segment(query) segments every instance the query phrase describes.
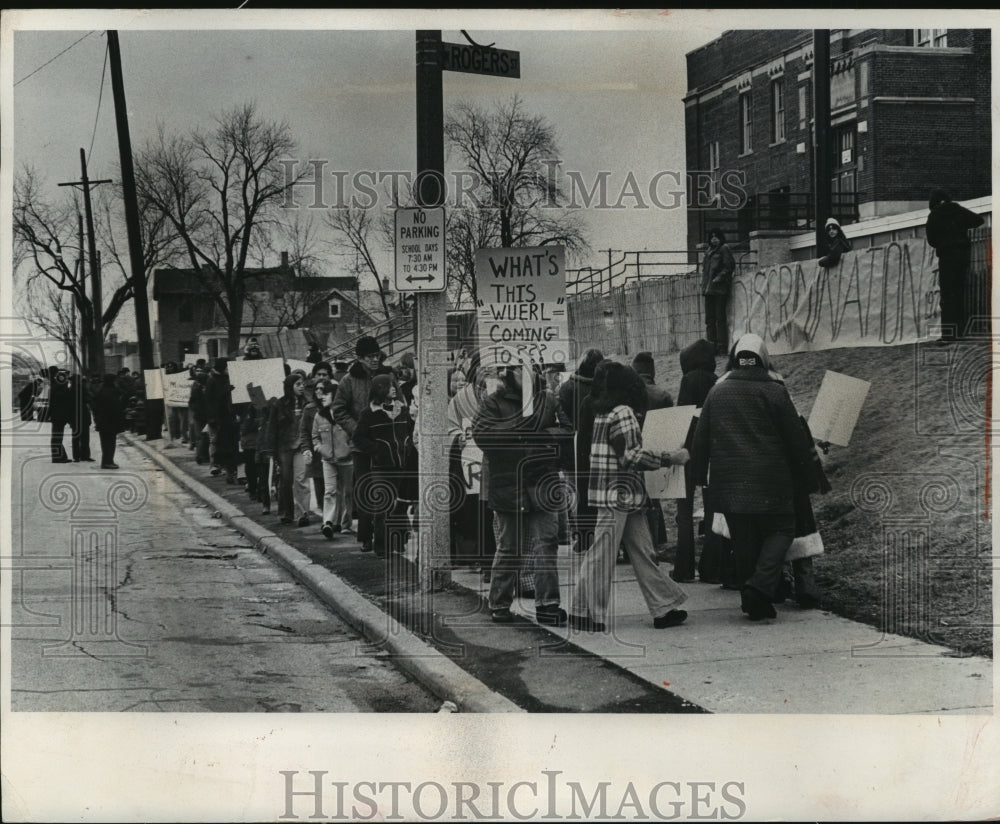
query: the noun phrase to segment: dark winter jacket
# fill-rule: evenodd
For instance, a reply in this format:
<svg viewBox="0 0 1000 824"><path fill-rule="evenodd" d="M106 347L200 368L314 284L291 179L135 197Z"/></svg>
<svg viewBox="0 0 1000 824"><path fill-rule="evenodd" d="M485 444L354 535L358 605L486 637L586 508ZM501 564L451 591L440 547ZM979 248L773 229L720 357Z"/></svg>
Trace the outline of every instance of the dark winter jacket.
<svg viewBox="0 0 1000 824"><path fill-rule="evenodd" d="M304 450L313 450L313 424L319 408L315 400L309 400L303 410L300 420L299 442ZM322 462L318 456L314 456L311 462L306 468L306 477L323 477Z"/></svg>
<svg viewBox="0 0 1000 824"><path fill-rule="evenodd" d="M225 427L234 424L234 418L231 397L232 388L227 372L220 372L213 369L210 373L205 388L206 421L213 426Z"/></svg>
<svg viewBox="0 0 1000 824"><path fill-rule="evenodd" d="M558 397L563 412L573 426L577 428L580 409L585 399L590 395L593 382L592 377L584 377L577 373L573 373L560 387Z"/></svg>
<svg viewBox="0 0 1000 824"><path fill-rule="evenodd" d="M368 370L364 363L358 360L351 365L347 373L339 382L337 392L332 403L331 410L334 419L346 432L353 439L355 429L362 413L369 405L368 399L373 373Z"/></svg>
<svg viewBox="0 0 1000 824"><path fill-rule="evenodd" d="M204 427L208 420L208 411L206 390L208 377L202 373L196 376L193 382L188 405L195 422L199 429Z"/></svg>
<svg viewBox="0 0 1000 824"><path fill-rule="evenodd" d="M540 509L537 488L540 483L554 483L558 475L561 451L571 432L558 426L557 410L558 402L554 394L548 391L536 393L531 417L522 416L523 401L521 392L505 384L485 398L473 424L473 439L484 454L484 459L488 466L485 492L491 509L502 512L533 511Z"/></svg>
<svg viewBox="0 0 1000 824"><path fill-rule="evenodd" d="M412 448L413 423L405 406L401 407L398 417L393 418L383 409L373 410L370 405L361 414L354 436L354 448L362 452L370 457L372 470L397 471L406 469L409 452Z"/></svg>
<svg viewBox="0 0 1000 824"><path fill-rule="evenodd" d="M732 370L716 383L707 396L695 432L692 464L693 482L704 487L709 481L715 509L724 513L755 514L790 514L794 513L793 494L796 487L806 477L814 446L805 442L799 417L783 383L773 379L764 368L753 367Z"/></svg>
<svg viewBox="0 0 1000 824"><path fill-rule="evenodd" d="M954 201L947 200L936 205L930 211L926 225L926 238L929 245L936 250L938 256L946 255L951 251L963 250L969 248L971 244L968 235L968 230L983 225L984 219Z"/></svg>
<svg viewBox="0 0 1000 824"><path fill-rule="evenodd" d="M716 247L708 247L702 265L702 295L728 295L735 268L735 262L732 254L727 244L723 243Z"/></svg>
<svg viewBox="0 0 1000 824"><path fill-rule="evenodd" d="M303 448L311 448L311 436L306 440L302 441L301 417L306 405L305 397L294 393L294 384L302 379L301 375L293 373L285 378L282 397L271 402L265 439L263 447L275 455L282 451L297 451Z"/></svg>
<svg viewBox="0 0 1000 824"><path fill-rule="evenodd" d="M49 418L55 425L66 425L72 423L74 416L74 395L69 376L65 374L56 377L50 381L49 402Z"/></svg>
<svg viewBox="0 0 1000 824"><path fill-rule="evenodd" d="M835 219L831 218L827 222L827 227L833 225L837 227L837 232L832 239L828 234L824 233L824 242L825 254L819 259L818 264L822 268L830 268L835 266L840 262L841 255L852 250L852 245L849 239L847 238L839 224Z"/></svg>
<svg viewBox="0 0 1000 824"><path fill-rule="evenodd" d="M652 376L644 374L640 374L646 386L648 402L647 411L657 409L667 408L673 406L673 400L669 391L663 387L656 384Z"/></svg>
<svg viewBox="0 0 1000 824"><path fill-rule="evenodd" d="M117 433L124 431L126 427L125 404L113 380L103 384L92 400L92 410L95 424L98 431Z"/></svg>
<svg viewBox="0 0 1000 824"><path fill-rule="evenodd" d="M701 339L691 344L681 351L679 358L683 376L680 385L677 402L678 406L692 405L702 407L710 389L715 385L717 378L716 373L715 347L712 342Z"/></svg>

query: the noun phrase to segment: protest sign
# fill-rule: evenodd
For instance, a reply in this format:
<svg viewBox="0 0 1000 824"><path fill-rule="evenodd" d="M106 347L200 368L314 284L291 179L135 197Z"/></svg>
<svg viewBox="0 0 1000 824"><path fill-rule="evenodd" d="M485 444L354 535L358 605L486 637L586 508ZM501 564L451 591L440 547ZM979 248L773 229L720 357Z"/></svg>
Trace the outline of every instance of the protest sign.
<svg viewBox="0 0 1000 824"><path fill-rule="evenodd" d="M278 358L254 360L231 360L228 365L229 382L233 386L232 397L233 403L250 403L251 399L246 387L249 383L262 387L265 397L269 399L282 396L285 375L283 359Z"/></svg>
<svg viewBox="0 0 1000 824"><path fill-rule="evenodd" d="M192 380L188 372L184 371L171 374L162 373L162 388L165 406L186 408L190 399Z"/></svg>
<svg viewBox="0 0 1000 824"><path fill-rule="evenodd" d="M818 441L844 446L848 445L859 417L860 412L870 387L870 382L828 370L825 374L811 412L808 422L813 437Z"/></svg>
<svg viewBox="0 0 1000 824"><path fill-rule="evenodd" d="M472 419L466 417L462 422L463 431L465 436L465 444L461 452L461 466L462 478L467 495L480 495L480 482L483 459L483 454L472 438Z"/></svg>
<svg viewBox="0 0 1000 824"><path fill-rule="evenodd" d="M653 410L647 412L643 428L643 444L646 449L657 454L664 451L673 452L683 447L693 418L698 408L692 405ZM686 498L686 490L684 470L683 466L673 466L645 472L645 481L649 497L655 499Z"/></svg>
<svg viewBox="0 0 1000 824"><path fill-rule="evenodd" d="M147 400L156 400L164 398L164 394L162 377L163 373L160 368L149 370L143 370L145 389L145 395Z"/></svg>

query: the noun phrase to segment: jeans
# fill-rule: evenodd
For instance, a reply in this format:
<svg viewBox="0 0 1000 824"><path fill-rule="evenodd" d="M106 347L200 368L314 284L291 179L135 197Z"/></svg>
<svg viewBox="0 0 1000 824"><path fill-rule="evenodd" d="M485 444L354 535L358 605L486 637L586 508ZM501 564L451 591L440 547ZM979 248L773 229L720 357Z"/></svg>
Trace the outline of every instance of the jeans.
<svg viewBox="0 0 1000 824"><path fill-rule="evenodd" d="M705 307L706 339L716 344L716 352L726 352L728 348L728 328L727 311L728 295L704 295Z"/></svg>
<svg viewBox="0 0 1000 824"><path fill-rule="evenodd" d="M289 518L296 521L308 514L310 507L309 488L306 482L304 457L301 452L281 449L278 453L278 459L280 466L280 475L278 503L278 511L280 516Z"/></svg>
<svg viewBox="0 0 1000 824"><path fill-rule="evenodd" d="M171 440L186 440L188 436L188 409L185 407L167 406L168 420L168 429Z"/></svg>
<svg viewBox="0 0 1000 824"><path fill-rule="evenodd" d="M353 474L353 465L345 462L340 463L323 460L322 465L323 472L324 490L322 500L323 522L341 526L342 529L350 527L352 519L352 499L351 486Z"/></svg>
<svg viewBox="0 0 1000 824"><path fill-rule="evenodd" d="M744 586L754 589L770 600L774 600L782 576L786 553L794 538L795 526L795 514L738 514L725 514L739 570L749 572Z"/></svg>
<svg viewBox="0 0 1000 824"><path fill-rule="evenodd" d="M966 331L966 316L965 299L966 281L971 260L971 250L967 248L942 250L944 254L939 253L939 278L942 336L946 340L962 338Z"/></svg>
<svg viewBox="0 0 1000 824"><path fill-rule="evenodd" d="M235 428L231 425L209 424L209 438L212 464L226 470L227 475L236 476L237 458L236 453L237 449Z"/></svg>
<svg viewBox="0 0 1000 824"><path fill-rule="evenodd" d="M599 506L593 543L583 556L574 590L570 612L580 617L589 616L594 622L605 623L608 613L619 543L625 544L641 592L652 617L661 617L684 602L688 594L657 565L646 510L622 511Z"/></svg>
<svg viewBox="0 0 1000 824"><path fill-rule="evenodd" d="M537 510L528 512L494 512L494 522L497 545L492 567L489 606L491 610L509 608L512 603L518 574L526 557L533 556L535 601L536 607L558 606L560 602L559 576L556 562L558 547L558 513Z"/></svg>

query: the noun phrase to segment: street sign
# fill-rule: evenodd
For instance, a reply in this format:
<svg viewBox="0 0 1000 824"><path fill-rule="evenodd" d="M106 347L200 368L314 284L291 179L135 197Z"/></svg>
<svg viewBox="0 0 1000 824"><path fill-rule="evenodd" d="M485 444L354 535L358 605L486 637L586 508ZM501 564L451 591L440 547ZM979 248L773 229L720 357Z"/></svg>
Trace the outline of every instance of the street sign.
<svg viewBox="0 0 1000 824"><path fill-rule="evenodd" d="M481 74L501 77L520 78L520 55L518 51L503 50L485 46L441 42L440 65L442 70Z"/></svg>
<svg viewBox="0 0 1000 824"><path fill-rule="evenodd" d="M397 208L395 212L395 288L397 292L443 292L447 284L445 264L445 215L443 207L427 208Z"/></svg>

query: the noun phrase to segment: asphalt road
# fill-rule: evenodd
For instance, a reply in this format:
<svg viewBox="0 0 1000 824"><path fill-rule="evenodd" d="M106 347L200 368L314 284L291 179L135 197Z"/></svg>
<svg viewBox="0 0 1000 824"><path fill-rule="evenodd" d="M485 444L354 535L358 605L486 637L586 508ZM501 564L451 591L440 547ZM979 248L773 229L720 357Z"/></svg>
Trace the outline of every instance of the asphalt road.
<svg viewBox="0 0 1000 824"><path fill-rule="evenodd" d="M11 706L14 711L435 712L442 702L398 670L284 571L252 548L251 543L134 449L119 444L118 472L100 470L97 463L52 464L44 447L38 445L13 448L12 557L3 559L4 570L12 570Z"/></svg>

